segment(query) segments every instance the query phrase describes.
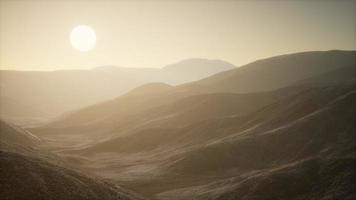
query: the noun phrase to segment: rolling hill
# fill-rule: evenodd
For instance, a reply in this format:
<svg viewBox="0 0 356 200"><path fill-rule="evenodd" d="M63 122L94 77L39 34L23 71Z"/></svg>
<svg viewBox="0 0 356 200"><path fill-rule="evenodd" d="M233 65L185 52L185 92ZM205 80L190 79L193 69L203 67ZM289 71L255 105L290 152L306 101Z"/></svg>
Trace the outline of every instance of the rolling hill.
<svg viewBox="0 0 356 200"><path fill-rule="evenodd" d="M177 86L154 83L139 87L118 98L79 110L46 125L28 130L50 142L43 147L57 152L61 157L84 169L103 177L112 179L155 199L209 199L214 200L251 199L352 199L356 195L353 189L356 174L352 171L355 163L355 139L356 93L355 52L335 51L326 52L309 52L275 57L255 62L243 67L218 74L206 79ZM263 77L260 83L257 74L271 78L267 81ZM275 73L266 74L268 69ZM229 87L223 84L230 82Z"/></svg>
<svg viewBox="0 0 356 200"><path fill-rule="evenodd" d="M347 51L333 50L331 51L325 51L305 52L278 56L270 58L259 60L238 68L209 77L191 84L196 84L214 88L214 90L221 92L232 92L243 93L267 91L285 87L295 82L309 78L331 71L347 67L353 67L356 63L356 51Z"/></svg>
<svg viewBox="0 0 356 200"><path fill-rule="evenodd" d="M289 84L293 84L301 81L305 81L309 78L327 73L332 77L335 72L340 74L340 79L351 79L355 70L356 62L356 51L327 51L325 52L307 52L274 57L254 62L242 67L217 74L208 78L191 83L184 84L173 87L164 86L164 90L161 89L162 85L158 84L152 84L144 85L112 100L87 107L69 114L61 118L56 120L48 126L57 129L62 129L68 127L75 126L78 133L81 127L85 127L83 131L87 132L89 129L96 130L92 127L109 127L109 124L117 123L121 119L127 119L136 113L145 111L158 106L163 106L187 97L194 95L214 93L250 93L263 90L275 90L283 87ZM266 89L256 89L256 84ZM265 82L263 77L268 77L269 81ZM246 87L242 91L238 87ZM63 129L59 132L68 132ZM58 132L56 129L50 132ZM230 84L225 85L228 81ZM230 80L235 82L229 82Z"/></svg>
<svg viewBox="0 0 356 200"><path fill-rule="evenodd" d="M309 199L352 199L356 195L352 189L355 183L356 175L352 169L355 164L355 124L350 122L355 121L355 101L356 95L355 86L351 91L338 95L326 104L317 106L312 110L301 116L275 127L275 122L295 113L295 108L288 109L286 113L273 114L275 119L265 122L261 126L244 133L237 133L198 149L191 152L172 166L171 170L181 173L199 174L198 176L211 173L220 174L222 179L206 184L174 190L160 194L160 199L184 199L184 195L176 195L186 193L186 197L198 199ZM275 105L266 110L261 111L269 114L279 110L279 105ZM232 174L227 178L223 175L227 172ZM255 113L258 118L262 113ZM309 102L300 103L304 104Z"/></svg>

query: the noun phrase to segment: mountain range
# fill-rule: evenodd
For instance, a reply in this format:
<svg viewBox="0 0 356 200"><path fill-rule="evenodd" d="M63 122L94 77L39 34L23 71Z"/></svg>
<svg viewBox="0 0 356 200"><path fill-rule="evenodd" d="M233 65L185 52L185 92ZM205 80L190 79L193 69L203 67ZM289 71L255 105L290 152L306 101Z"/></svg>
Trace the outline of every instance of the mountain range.
<svg viewBox="0 0 356 200"><path fill-rule="evenodd" d="M332 51L304 52L267 58L195 81L174 86L157 82L142 85L116 98L73 111L41 126L26 129L44 141L39 145L42 150L49 151L58 156L66 163L75 168L115 182L152 199L196 199L200 200L265 199L355 199L356 174L353 169L356 165L356 137L355 133L356 101L356 51Z"/></svg>

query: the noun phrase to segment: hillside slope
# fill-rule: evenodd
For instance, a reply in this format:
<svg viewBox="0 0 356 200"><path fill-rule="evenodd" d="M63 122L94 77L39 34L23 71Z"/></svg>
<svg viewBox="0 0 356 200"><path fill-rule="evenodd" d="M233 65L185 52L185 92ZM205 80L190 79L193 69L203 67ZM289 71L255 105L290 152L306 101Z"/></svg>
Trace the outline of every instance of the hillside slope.
<svg viewBox="0 0 356 200"><path fill-rule="evenodd" d="M236 199L353 199L356 195L353 189L355 185L356 175L353 169L355 165L356 147L355 124L350 122L356 120L356 89L341 95L315 111L309 112L276 129L271 122L267 122L271 128L265 125L266 130L256 128L244 134L237 133L224 139L217 141L188 154L189 156L176 163L173 169L185 174L189 171L194 174L199 172L200 176L207 172L226 173L235 167L235 172L228 178L223 178L208 184L178 189L160 194L160 199L184 199L184 197L199 199L229 200ZM274 121L289 115L296 111L288 109L288 113L280 114ZM269 112L277 109L274 105Z"/></svg>
<svg viewBox="0 0 356 200"><path fill-rule="evenodd" d="M12 200L29 199L56 199L60 200L64 199L83 200L106 199L125 200L142 199L136 195L111 183L84 175L64 167L61 162L49 153L40 152L38 145L40 139L26 131L13 125L1 121L0 132L1 136L0 155L0 196L4 199Z"/></svg>
<svg viewBox="0 0 356 200"><path fill-rule="evenodd" d="M331 71L346 67L351 67L356 65L356 51L345 51L333 50L331 51L325 51L305 52L278 56L270 58L259 60L227 72L223 72L196 82L191 84L195 84L212 87L217 91L244 93L252 92L267 91L285 87L295 82L309 78Z"/></svg>

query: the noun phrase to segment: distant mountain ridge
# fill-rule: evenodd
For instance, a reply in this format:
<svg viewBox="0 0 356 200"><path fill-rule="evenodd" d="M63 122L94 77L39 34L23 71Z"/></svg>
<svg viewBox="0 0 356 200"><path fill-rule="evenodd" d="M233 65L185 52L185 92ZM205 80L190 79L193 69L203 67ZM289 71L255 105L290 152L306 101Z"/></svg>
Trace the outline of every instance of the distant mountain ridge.
<svg viewBox="0 0 356 200"><path fill-rule="evenodd" d="M105 103L96 104L78 111L73 115L79 116L81 112L86 113L83 119L92 121L112 115L121 111L120 115L127 113L122 110L124 108L133 113L132 107L138 111L144 110L151 107L160 106L193 95L213 93L249 93L272 90L275 90L307 79L319 75L324 77L324 73L330 73L332 77L334 69L341 72L339 79L343 77L353 78L354 74L347 73L355 71L356 63L356 51L326 51L324 52L305 52L274 57L256 61L241 67L227 71L219 73L210 77L197 81L176 86L169 89L161 90L161 94L153 94L149 96L150 90L145 85L138 87L141 92L146 94L145 98L139 98L132 96L130 92ZM69 114L66 119L70 122L77 121ZM60 120L55 122L57 124L66 124ZM303 69L305 72L298 72ZM147 91L141 91L147 88ZM293 62L289 61L289 57Z"/></svg>
<svg viewBox="0 0 356 200"><path fill-rule="evenodd" d="M47 118L96 103L111 99L145 83L154 82L162 82L175 85L200 79L214 74L220 72L234 68L232 64L222 61L203 59L189 59L161 68L130 68L110 66L99 67L89 70L69 70L47 71L18 71L0 70L0 76L1 94L0 107L7 108L0 111L0 115L11 119L22 118L35 118L40 117ZM21 111L20 106L26 106L26 110ZM19 102L18 111L16 108L15 102ZM2 98L13 99L10 105L8 100Z"/></svg>

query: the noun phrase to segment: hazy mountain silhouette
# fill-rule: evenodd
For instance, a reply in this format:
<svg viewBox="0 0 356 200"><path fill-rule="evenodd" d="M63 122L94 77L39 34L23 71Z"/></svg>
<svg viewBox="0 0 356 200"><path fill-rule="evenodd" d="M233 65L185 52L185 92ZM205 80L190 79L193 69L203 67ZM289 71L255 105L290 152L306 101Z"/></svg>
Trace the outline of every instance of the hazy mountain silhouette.
<svg viewBox="0 0 356 200"><path fill-rule="evenodd" d="M0 196L4 199L12 200L27 199L74 199L78 200L83 199L120 199L124 200L143 199L136 195L109 182L94 178L85 175L64 167L59 158L49 153L42 152L38 146L41 140L27 131L13 125L0 121L0 134L1 138L0 142L0 172L1 176L0 185Z"/></svg>
<svg viewBox="0 0 356 200"><path fill-rule="evenodd" d="M99 123L103 122L107 128L107 123L117 123L119 117L127 120L127 116L149 109L153 107L165 105L186 97L199 94L232 92L236 93L245 92L254 92L257 90L274 90L299 81L305 80L313 76L317 76L328 72L332 73L328 76L332 76L334 70L346 71L340 74L340 79L347 79L354 70L356 63L356 51L327 51L325 52L308 52L279 56L257 61L239 68L220 73L211 77L191 83L176 86L162 91L158 94L150 94L151 87L145 92L142 91L147 87L142 85L139 90L145 94L138 95L134 95L130 92L113 100L88 107L73 113L55 122L55 127L64 127L73 125L77 126L82 123L87 127L92 122ZM256 87L267 87L264 89L256 89ZM243 90L237 89L244 86ZM267 78L265 81L263 77ZM230 83L225 85L228 81Z"/></svg>
<svg viewBox="0 0 356 200"><path fill-rule="evenodd" d="M235 68L232 64L219 60L211 60L195 58L191 59L183 60L177 63L168 65L162 68L163 76L156 79L159 81L175 85L177 84L181 84L185 82L189 82L201 79L202 78L208 77L217 73Z"/></svg>
<svg viewBox="0 0 356 200"><path fill-rule="evenodd" d="M189 59L161 68L130 68L110 66L99 67L91 70L63 70L47 72L41 71L10 71L4 70L0 71L1 81L1 107L7 109L1 109L1 116L9 118L35 118L42 117L47 118L75 109L110 99L118 96L140 85L150 82L164 82L170 84L179 84L200 79L212 75L216 73L234 68L233 65L223 61L202 59ZM20 107L13 106L14 102L8 101L7 98L11 99L17 102ZM23 105L27 106L22 110Z"/></svg>
<svg viewBox="0 0 356 200"><path fill-rule="evenodd" d="M356 177L354 171L356 151L355 123L356 111L356 74L355 51L329 51L327 52L308 52L275 57L254 62L243 67L218 74L203 80L177 86L155 83L141 86L118 98L76 111L44 126L28 130L50 141L44 147L60 153L62 157L80 167L104 177L113 179L150 197L161 199L303 199L355 199L354 189Z"/></svg>

